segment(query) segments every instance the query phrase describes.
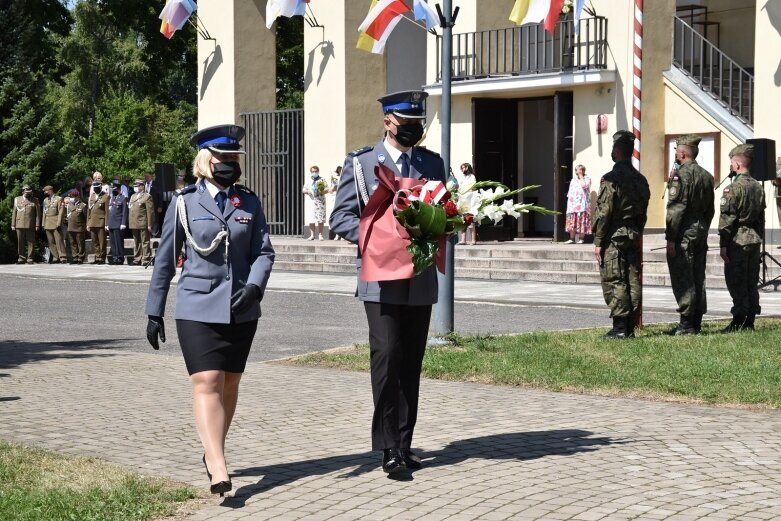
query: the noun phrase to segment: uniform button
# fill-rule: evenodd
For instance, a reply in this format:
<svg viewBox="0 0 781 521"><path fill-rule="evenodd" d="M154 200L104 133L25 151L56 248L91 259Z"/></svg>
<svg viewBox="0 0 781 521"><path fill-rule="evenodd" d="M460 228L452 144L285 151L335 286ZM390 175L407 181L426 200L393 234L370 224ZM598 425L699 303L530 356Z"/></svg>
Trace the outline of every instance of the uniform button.
<svg viewBox="0 0 781 521"><path fill-rule="evenodd" d="M227 275L225 278L226 280L230 280L230 275Z"/></svg>

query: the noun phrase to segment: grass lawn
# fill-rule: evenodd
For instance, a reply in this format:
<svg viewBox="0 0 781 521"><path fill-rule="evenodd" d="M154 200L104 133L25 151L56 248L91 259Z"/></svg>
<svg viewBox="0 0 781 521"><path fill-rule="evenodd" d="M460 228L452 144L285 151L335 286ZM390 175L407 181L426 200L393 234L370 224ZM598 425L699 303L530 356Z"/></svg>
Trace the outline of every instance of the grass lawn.
<svg viewBox="0 0 781 521"><path fill-rule="evenodd" d="M198 492L191 488L181 486L159 478L140 477L120 467L88 458L75 457L0 441L0 519L19 521L76 520L80 521L141 520L155 519L175 513L182 502L198 497Z"/></svg>
<svg viewBox="0 0 781 521"><path fill-rule="evenodd" d="M757 320L757 331L726 334L718 333L728 322L705 322L702 335L673 337L664 334L672 325L652 325L638 332L634 340L608 340L601 338L607 329L560 332L542 332L500 337L460 337L453 334L451 346L426 349L422 376L430 378L530 387L556 391L578 392L674 401L684 401L781 409L781 320ZM315 353L288 360L290 364L369 371L368 346L356 346L344 351Z"/></svg>

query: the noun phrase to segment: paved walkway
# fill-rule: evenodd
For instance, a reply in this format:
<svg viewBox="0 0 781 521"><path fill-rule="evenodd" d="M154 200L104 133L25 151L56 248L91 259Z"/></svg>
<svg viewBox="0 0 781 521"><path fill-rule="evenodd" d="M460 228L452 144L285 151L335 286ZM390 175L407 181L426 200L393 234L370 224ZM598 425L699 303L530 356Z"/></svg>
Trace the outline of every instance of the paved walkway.
<svg viewBox="0 0 781 521"><path fill-rule="evenodd" d="M610 520L781 519L781 412L763 412L545 392L516 388L423 380L420 419L414 442L426 464L407 481L389 480L378 468L378 454L369 452L371 400L368 374L290 367L268 362L250 362L244 379L239 407L227 445L227 457L236 488L234 497L213 500L192 519L303 520L397 519L450 520ZM63 343L15 345L0 341L0 438L105 459L147 474L167 476L205 489L207 482L200 460L201 452L191 416L189 381L178 358L98 346L74 349ZM594 299L596 286L564 288L543 284L501 285L472 281L456 281L457 298L499 300ZM139 267L3 266L0 272L38 277L42 270L54 270L48 276L91 279L149 277ZM287 290L352 291L354 279L275 273L271 285ZM768 313L780 313L776 293L762 302Z"/></svg>

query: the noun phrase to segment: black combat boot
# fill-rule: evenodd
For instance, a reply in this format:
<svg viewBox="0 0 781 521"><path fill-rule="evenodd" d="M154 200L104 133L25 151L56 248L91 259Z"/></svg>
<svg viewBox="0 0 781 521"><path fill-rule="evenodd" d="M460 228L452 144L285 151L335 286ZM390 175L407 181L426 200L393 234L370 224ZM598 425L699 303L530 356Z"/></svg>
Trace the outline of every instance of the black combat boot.
<svg viewBox="0 0 781 521"><path fill-rule="evenodd" d="M682 335L687 335L696 334L697 332L693 322L691 318L684 315L680 315L680 321L674 333L675 336Z"/></svg>
<svg viewBox="0 0 781 521"><path fill-rule="evenodd" d="M626 338L626 317L613 317L613 328L604 335L605 338L612 339L621 339Z"/></svg>
<svg viewBox="0 0 781 521"><path fill-rule="evenodd" d="M625 319L626 323L625 328L625 338L635 338L634 332L635 326L635 316L630 313Z"/></svg>
<svg viewBox="0 0 781 521"><path fill-rule="evenodd" d="M755 319L755 315L751 314L749 314L746 318L745 322L744 322L740 328L742 330L755 330L755 325L754 327Z"/></svg>
<svg viewBox="0 0 781 521"><path fill-rule="evenodd" d="M739 331L743 326L746 321L746 316L733 316L731 323L725 328L720 331L723 333L727 333Z"/></svg>
<svg viewBox="0 0 781 521"><path fill-rule="evenodd" d="M701 333L702 329L702 321L703 315L701 314L695 314L693 315L692 316L692 325L694 328L696 334L697 334Z"/></svg>

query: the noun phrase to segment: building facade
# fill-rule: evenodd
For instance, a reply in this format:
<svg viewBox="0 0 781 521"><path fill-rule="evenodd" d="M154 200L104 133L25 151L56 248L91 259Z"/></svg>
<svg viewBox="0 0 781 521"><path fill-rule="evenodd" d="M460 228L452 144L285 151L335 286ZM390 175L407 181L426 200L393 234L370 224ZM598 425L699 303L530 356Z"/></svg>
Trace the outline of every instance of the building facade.
<svg viewBox="0 0 781 521"><path fill-rule="evenodd" d="M572 19L563 16L552 35L536 23L517 27L507 19L514 1L454 0L460 11L453 31L451 161L455 173L462 162L473 163L478 178L499 180L514 188L537 183L543 187L525 195L543 206L565 211L567 188L576 163L585 165L596 193L599 177L611 169L612 134L619 129L633 130L634 86L641 86L639 166L653 190L647 226L650 232L664 229L666 178L671 166L675 136L694 132L704 137L698 161L721 182L729 171L728 150L750 138L780 139L781 104L776 101L781 88L781 3L774 0L646 0L641 14L635 0L590 0L591 13L584 13L576 32ZM429 92L424 146L439 151L441 142L441 39L407 19L398 24L381 56L356 49L357 29L368 10L369 0L326 0L313 0L309 5L318 24L305 24L305 87L303 164L318 164L322 173L332 172L350 150L379 141L382 130L378 97L389 91L422 88ZM202 81L199 123L211 122L219 99L219 115L231 113L237 122L242 112L273 109L273 95L268 86L273 69L273 32L265 30L265 1L252 2L239 14L239 1L200 0L199 12L212 34L226 29L214 42L199 41ZM562 240L564 219L537 215L482 229L481 238L506 240L526 236L547 236ZM768 207L766 219L768 229L779 229L773 185L765 182ZM214 66L214 49L220 46L220 37L231 42L231 55L222 48L223 65ZM637 76L635 43L642 46L642 83ZM225 84L234 93L232 109L226 100ZM637 22L642 22L642 42L638 40ZM301 184L308 170L300 169Z"/></svg>

